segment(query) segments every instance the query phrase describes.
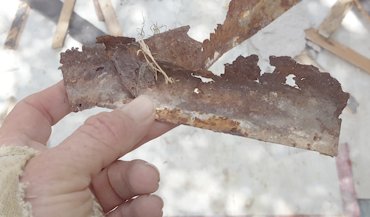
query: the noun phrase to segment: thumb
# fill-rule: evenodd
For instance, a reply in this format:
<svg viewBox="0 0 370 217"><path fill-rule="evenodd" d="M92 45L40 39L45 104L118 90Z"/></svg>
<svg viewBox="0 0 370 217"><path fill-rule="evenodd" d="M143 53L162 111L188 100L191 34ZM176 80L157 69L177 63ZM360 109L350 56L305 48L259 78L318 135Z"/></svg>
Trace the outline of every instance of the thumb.
<svg viewBox="0 0 370 217"><path fill-rule="evenodd" d="M122 108L109 112L103 112L91 117L67 139L54 149L56 157L60 160L69 168L80 173L86 173L86 175L94 176L104 168L109 165L117 159L129 152L148 132L154 121L154 107L152 103L148 98L141 96L131 102Z"/></svg>

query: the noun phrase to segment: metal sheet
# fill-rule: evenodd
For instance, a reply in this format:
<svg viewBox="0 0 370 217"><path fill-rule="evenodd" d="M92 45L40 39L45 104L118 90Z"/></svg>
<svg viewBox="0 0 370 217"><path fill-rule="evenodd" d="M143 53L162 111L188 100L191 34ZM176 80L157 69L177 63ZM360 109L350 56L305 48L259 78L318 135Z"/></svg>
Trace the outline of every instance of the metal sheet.
<svg viewBox="0 0 370 217"><path fill-rule="evenodd" d="M139 51L141 46L134 39L108 36L99 38L97 46L83 47L82 53L74 48L61 54L61 66L68 95L73 110L77 111L95 106L114 108L123 105L139 95L144 94L150 97L156 105L158 120L178 124L184 124L226 133L317 151L331 156L336 155L341 122L338 117L346 105L348 94L343 92L338 81L331 77L329 73L322 73L315 67L298 64L289 57L270 57L270 64L276 67L274 73L262 73L257 64L258 56L239 57L231 64L225 65L225 73L220 78L207 71L209 50L205 50L202 43L193 40L187 36L188 27L181 27L154 36L145 40L160 66L175 82L167 84L163 76L156 77L151 68L149 63ZM272 20L268 19L265 23L260 20L253 25L255 33ZM285 83L288 76L294 79L295 87ZM213 81L206 84L200 80L201 75ZM230 49L227 44L222 52ZM236 31L234 37L243 33ZM220 43L227 39L221 36ZM218 47L214 47L212 51L217 52ZM237 1L232 1L231 5Z"/></svg>

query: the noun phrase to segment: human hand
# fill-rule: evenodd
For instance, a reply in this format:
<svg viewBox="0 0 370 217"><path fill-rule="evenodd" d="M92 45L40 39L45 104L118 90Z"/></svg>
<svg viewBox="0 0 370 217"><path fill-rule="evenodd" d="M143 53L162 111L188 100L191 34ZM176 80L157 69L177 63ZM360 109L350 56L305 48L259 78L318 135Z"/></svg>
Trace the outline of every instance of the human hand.
<svg viewBox="0 0 370 217"><path fill-rule="evenodd" d="M162 216L163 201L158 197L150 194L157 190L159 181L159 172L155 167L143 161L138 160L130 161L121 161L117 159L150 140L169 130L172 126L154 121L154 108L150 101L144 97L140 97L122 108L109 112L103 112L90 118L68 138L55 148L47 148L46 144L51 134L51 127L71 111L68 102L63 82L59 83L43 91L30 96L19 102L8 116L0 129L0 144L15 145L25 145L33 148L41 152L27 163L21 181L27 184L25 199L32 204L33 217L46 216L92 216L93 194L102 207L107 216L140 217L153 217Z"/></svg>

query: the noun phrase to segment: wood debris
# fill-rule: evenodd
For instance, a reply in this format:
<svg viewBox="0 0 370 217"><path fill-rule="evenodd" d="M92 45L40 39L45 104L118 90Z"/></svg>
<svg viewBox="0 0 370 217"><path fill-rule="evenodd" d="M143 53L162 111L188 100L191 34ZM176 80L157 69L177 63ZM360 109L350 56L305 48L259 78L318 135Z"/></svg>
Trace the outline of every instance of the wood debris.
<svg viewBox="0 0 370 217"><path fill-rule="evenodd" d="M363 16L364 17L369 21L370 21L370 2L362 1L358 0L354 0L354 2L357 8ZM365 3L366 5L368 7L365 7Z"/></svg>
<svg viewBox="0 0 370 217"><path fill-rule="evenodd" d="M114 9L112 4L111 0L98 0L100 8L102 12L104 19L105 22L110 35L115 36L122 36L123 34L123 32L118 20Z"/></svg>
<svg viewBox="0 0 370 217"><path fill-rule="evenodd" d="M233 63L225 65L225 73L220 78L207 70L210 61L209 54L223 53L242 41L230 45L230 40L239 37L246 39L261 29L279 15L270 13L268 8L271 2L263 1L253 1L263 12L250 12L245 18L234 11L243 8L254 8L249 1L232 0L225 23L239 23L230 20L248 20L248 22L240 22L247 30L233 26L228 27L231 34L221 31L225 27L219 26L215 33L208 42L202 43L193 40L186 34L190 27L182 27L158 34L144 40L152 52L158 64L175 82L167 84L164 75L156 78L144 56L138 53L141 45L132 38L104 36L97 39L98 43L92 46L84 46L81 51L73 48L61 54L61 67L69 100L73 110L78 111L96 106L115 108L121 106L142 94L149 96L156 106L157 120L178 124L184 124L226 133L318 151L331 156L336 155L341 121L338 117L346 105L348 94L343 92L339 83L327 73L322 73L315 67L298 64L289 57L270 57L270 64L276 67L274 73L262 73L257 63L259 58L254 55L247 57L238 57ZM272 4L280 14L295 4L295 1L282 1ZM293 76L296 86L289 86L286 82L288 76ZM203 83L199 77L209 78L213 82ZM232 7L241 2L245 4Z"/></svg>
<svg viewBox="0 0 370 217"><path fill-rule="evenodd" d="M313 28L307 29L305 32L306 38L310 41L336 55L346 61L352 64L370 74L370 59L360 54L354 50L332 39L330 39L330 35L335 32L342 22L342 21L346 14L352 6L354 2L353 0L338 0L334 5L331 10L328 16L326 17L317 30ZM360 2L355 1L356 5Z"/></svg>
<svg viewBox="0 0 370 217"><path fill-rule="evenodd" d="M52 48L54 48L54 49L63 47L65 38L66 37L69 25L70 19L72 15L75 3L76 0L65 0L60 14L55 33L53 39L52 44Z"/></svg>
<svg viewBox="0 0 370 217"><path fill-rule="evenodd" d="M341 58L354 65L358 67L366 72L370 74L370 59L362 55L350 48L334 40L328 39L324 37L320 34L314 29L309 29L305 31L307 39L322 47Z"/></svg>
<svg viewBox="0 0 370 217"><path fill-rule="evenodd" d="M95 11L99 21L105 21L102 10L101 9L100 5L99 0L93 0Z"/></svg>
<svg viewBox="0 0 370 217"><path fill-rule="evenodd" d="M353 4L353 0L338 0L331 9L330 13L319 26L318 31L320 34L327 38L333 33L334 33L341 24L343 19L349 10L352 8Z"/></svg>
<svg viewBox="0 0 370 217"><path fill-rule="evenodd" d="M68 30L68 34L73 38L78 41L82 44L89 44L94 43L97 37L105 34L105 33L83 18L74 12L73 11L70 21ZM27 0L30 7L34 10L38 12L45 17L55 23L57 23L59 19L59 16L63 6L63 2L58 0Z"/></svg>
<svg viewBox="0 0 370 217"><path fill-rule="evenodd" d="M17 12L13 21L7 37L4 44L4 47L8 49L16 49L18 45L20 40L21 34L25 25L29 12L30 7L29 6L27 2L28 1L22 0L19 4Z"/></svg>

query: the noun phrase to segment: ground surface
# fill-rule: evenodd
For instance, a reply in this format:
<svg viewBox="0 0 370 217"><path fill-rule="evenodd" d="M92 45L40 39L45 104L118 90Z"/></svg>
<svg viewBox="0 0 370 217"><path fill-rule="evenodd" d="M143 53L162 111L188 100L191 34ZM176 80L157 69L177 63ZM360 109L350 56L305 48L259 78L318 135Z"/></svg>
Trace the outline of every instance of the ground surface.
<svg viewBox="0 0 370 217"><path fill-rule="evenodd" d="M143 158L157 165L162 174L159 192L166 204L164 211L166 215L178 216L193 215L286 215L301 214L342 215L348 210L341 185L344 179L339 176L336 159L308 151L188 127L181 126L132 153L123 159ZM68 36L65 46L62 50L51 50L51 41L56 25L36 12L31 11L17 51L0 49L0 113L4 112L11 104L29 94L42 89L62 79L61 73L58 69L60 52L73 46L81 46ZM368 136L370 128L370 75L326 52L323 51L314 55L318 63L342 83L343 89L352 95L351 107L344 109L340 144L348 143L352 166L356 197L364 199L370 199L370 160L367 156L370 151ZM113 2L126 36L137 37L142 26L148 36L152 34L152 29L156 26L162 31L184 25L191 25L190 36L198 40L204 40L217 24L222 22L226 14L228 0L206 0L202 1L190 0L123 0ZM220 73L223 63L229 62L239 55L259 54L262 68L271 69L267 62L269 55L280 55L297 56L305 49L304 29L318 26L328 12L334 0L305 0L246 42L231 51L212 68L215 73ZM333 37L370 58L370 22L362 19L355 10L347 15L342 26ZM90 115L101 110L94 109L89 111L70 115L55 126L50 142L50 146L55 146L66 137ZM8 30L17 8L18 1L6 1L0 9L0 44L3 44ZM75 11L95 25L105 31L105 25L98 21L91 1L77 1Z"/></svg>

